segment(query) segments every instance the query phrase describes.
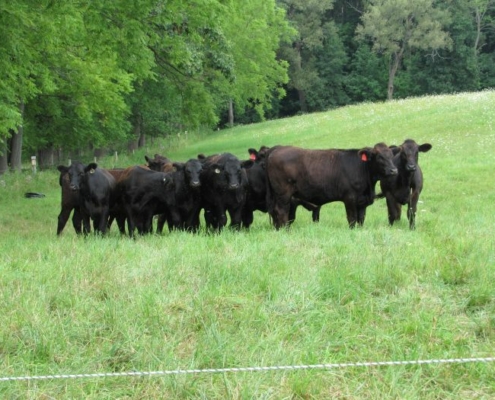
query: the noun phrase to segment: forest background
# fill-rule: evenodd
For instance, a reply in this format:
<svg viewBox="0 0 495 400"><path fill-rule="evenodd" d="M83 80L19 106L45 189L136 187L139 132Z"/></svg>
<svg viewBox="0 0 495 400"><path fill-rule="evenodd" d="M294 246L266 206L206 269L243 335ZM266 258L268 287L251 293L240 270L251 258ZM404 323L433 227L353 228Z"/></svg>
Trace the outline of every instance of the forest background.
<svg viewBox="0 0 495 400"><path fill-rule="evenodd" d="M481 90L495 87L495 0L193 0L94 1L60 2L50 0L0 0L0 172L21 170L23 163L35 154L41 167L49 167L73 158L89 159L110 152L136 149L157 138L175 139L190 132L198 133L226 127L324 110L357 103L383 101L394 98Z"/></svg>

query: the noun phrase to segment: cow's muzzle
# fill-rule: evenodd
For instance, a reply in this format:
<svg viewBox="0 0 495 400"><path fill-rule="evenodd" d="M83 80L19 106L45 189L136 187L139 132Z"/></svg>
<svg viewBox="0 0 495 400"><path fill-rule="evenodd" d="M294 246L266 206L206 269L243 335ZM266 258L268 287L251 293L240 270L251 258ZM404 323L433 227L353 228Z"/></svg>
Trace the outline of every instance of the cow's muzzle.
<svg viewBox="0 0 495 400"><path fill-rule="evenodd" d="M406 170L410 172L416 171L416 165L414 164L407 164L406 166Z"/></svg>
<svg viewBox="0 0 495 400"><path fill-rule="evenodd" d="M79 190L79 187L73 184L71 184L70 187L71 190L75 191Z"/></svg>
<svg viewBox="0 0 495 400"><path fill-rule="evenodd" d="M387 171L387 176L393 176L398 175L398 169L396 168L392 168Z"/></svg>

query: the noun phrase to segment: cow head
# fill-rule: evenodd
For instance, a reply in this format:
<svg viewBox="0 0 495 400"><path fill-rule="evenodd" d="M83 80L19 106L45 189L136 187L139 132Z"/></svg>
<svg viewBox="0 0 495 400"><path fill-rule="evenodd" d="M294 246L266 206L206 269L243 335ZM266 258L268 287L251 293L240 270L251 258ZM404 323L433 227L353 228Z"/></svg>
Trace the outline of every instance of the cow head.
<svg viewBox="0 0 495 400"><path fill-rule="evenodd" d="M186 182L188 183L191 188L196 188L201 186L200 176L203 166L200 160L196 159L189 159L184 165L184 170Z"/></svg>
<svg viewBox="0 0 495 400"><path fill-rule="evenodd" d="M69 175L70 183L70 189L75 191L80 189L81 183L83 178L85 174L85 169L86 167L81 163L76 161L72 163L70 167L68 167L67 171Z"/></svg>
<svg viewBox="0 0 495 400"><path fill-rule="evenodd" d="M362 149L358 151L358 155L363 163L369 163L370 167L374 174L379 178L389 176L397 175L398 173L397 167L393 164L393 157L394 155L392 151L386 144L382 143L378 143L372 148L367 147Z"/></svg>
<svg viewBox="0 0 495 400"><path fill-rule="evenodd" d="M241 186L242 180L242 170L240 162L236 157L228 157L225 162L223 169L225 175L228 181L228 190L237 190Z"/></svg>
<svg viewBox="0 0 495 400"><path fill-rule="evenodd" d="M158 154L154 154L154 159L152 159L145 155L146 165L152 170L160 172L168 172L172 171L173 168L172 163L167 157L162 156Z"/></svg>
<svg viewBox="0 0 495 400"><path fill-rule="evenodd" d="M399 151L398 152L400 159L400 166L409 172L413 172L417 170L419 152L427 152L432 148L432 144L426 143L419 145L413 140L407 138L402 145L398 147Z"/></svg>

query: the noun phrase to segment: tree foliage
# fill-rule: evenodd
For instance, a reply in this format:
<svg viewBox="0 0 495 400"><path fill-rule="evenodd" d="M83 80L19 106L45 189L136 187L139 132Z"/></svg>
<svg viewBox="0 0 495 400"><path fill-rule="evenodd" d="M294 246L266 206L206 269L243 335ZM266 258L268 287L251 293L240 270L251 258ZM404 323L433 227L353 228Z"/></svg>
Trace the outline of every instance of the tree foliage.
<svg viewBox="0 0 495 400"><path fill-rule="evenodd" d="M364 40L369 37L373 44L373 50L378 53L382 53L389 57L389 69L388 96L390 100L393 96L395 76L408 49L415 49L436 51L443 48L451 47L451 40L448 33L444 30L444 26L448 21L449 15L447 11L434 6L434 0L371 0L369 5L362 17L362 23L357 28L357 34Z"/></svg>
<svg viewBox="0 0 495 400"><path fill-rule="evenodd" d="M374 101L394 97L476 90L495 87L495 0L221 0L158 0L95 2L89 0L58 2L47 0L0 0L0 143L0 172L11 162L11 168L20 169L21 154L78 153L79 149L143 145L147 136L165 136L196 128L222 126L227 112L235 111L237 122L250 122L331 108L363 101Z"/></svg>

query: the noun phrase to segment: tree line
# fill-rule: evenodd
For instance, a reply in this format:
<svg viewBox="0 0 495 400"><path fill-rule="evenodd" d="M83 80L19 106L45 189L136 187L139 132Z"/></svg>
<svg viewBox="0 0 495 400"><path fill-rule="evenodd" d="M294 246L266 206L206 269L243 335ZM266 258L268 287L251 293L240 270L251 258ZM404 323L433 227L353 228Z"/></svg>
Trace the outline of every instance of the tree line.
<svg viewBox="0 0 495 400"><path fill-rule="evenodd" d="M218 128L328 109L354 103L422 95L479 90L495 86L495 0L187 0L97 1L59 2L51 0L0 0L0 173L10 169L19 170L24 156L36 154L41 165L48 164L85 149L122 148L133 149L143 145L147 138L162 137L200 128Z"/></svg>

